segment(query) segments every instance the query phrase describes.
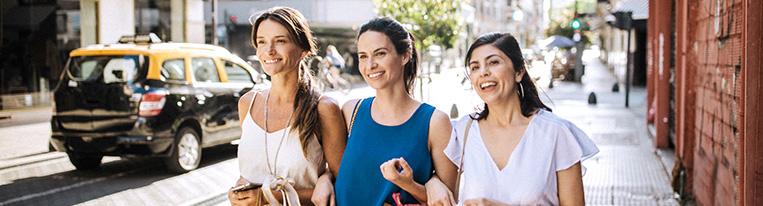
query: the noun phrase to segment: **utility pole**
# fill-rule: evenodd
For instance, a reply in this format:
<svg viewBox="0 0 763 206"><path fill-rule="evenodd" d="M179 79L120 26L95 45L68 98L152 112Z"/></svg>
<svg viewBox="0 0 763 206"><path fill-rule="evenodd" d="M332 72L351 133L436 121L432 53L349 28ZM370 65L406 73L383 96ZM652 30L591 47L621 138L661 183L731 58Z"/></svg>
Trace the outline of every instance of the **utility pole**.
<svg viewBox="0 0 763 206"><path fill-rule="evenodd" d="M631 56L630 52L631 48L632 22L632 11L626 11L625 14L625 19L624 26L628 33L627 38L626 59L626 66L625 89L625 107L628 108L629 106L629 95L631 84L632 75Z"/></svg>
<svg viewBox="0 0 763 206"><path fill-rule="evenodd" d="M583 68L582 55L584 47L582 40L581 32L582 28L582 22L579 18L578 7L578 2L579 1L575 0L574 5L574 16L572 26L575 31L573 38L575 42L575 59L576 59L574 71L574 77L573 75L575 81L580 82L583 74Z"/></svg>
<svg viewBox="0 0 763 206"><path fill-rule="evenodd" d="M212 18L212 44L217 45L219 44L217 33L217 26L218 22L217 17L217 12L218 0L211 0L211 6L212 12L211 10Z"/></svg>

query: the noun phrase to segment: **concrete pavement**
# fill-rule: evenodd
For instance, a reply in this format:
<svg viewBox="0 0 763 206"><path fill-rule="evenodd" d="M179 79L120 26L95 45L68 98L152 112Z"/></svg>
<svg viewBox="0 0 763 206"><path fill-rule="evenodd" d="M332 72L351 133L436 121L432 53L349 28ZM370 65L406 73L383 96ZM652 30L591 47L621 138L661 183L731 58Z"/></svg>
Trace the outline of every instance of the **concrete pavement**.
<svg viewBox="0 0 763 206"><path fill-rule="evenodd" d="M6 160L49 152L48 143L51 131L50 124L50 120L53 109L49 106L43 106L41 107L36 107L20 109L0 110L0 116L4 117L0 119L0 168Z"/></svg>
<svg viewBox="0 0 763 206"><path fill-rule="evenodd" d="M600 148L600 153L582 164L587 168L584 178L587 205L678 205L670 184L670 177L668 172L672 167L671 157L672 151L661 151L654 148L653 140L648 133L645 118L646 111L645 94L644 88L635 88L631 90L630 108L625 108L624 86L620 85L620 92L616 93L611 91L612 85L619 82L609 69L594 55L585 55L586 70L581 83L560 82L552 89L547 89L550 99L554 102L552 106L556 114L573 122L587 133ZM598 105L588 105L587 101L589 92L593 92L597 95ZM662 159L666 159L667 164L663 164Z"/></svg>

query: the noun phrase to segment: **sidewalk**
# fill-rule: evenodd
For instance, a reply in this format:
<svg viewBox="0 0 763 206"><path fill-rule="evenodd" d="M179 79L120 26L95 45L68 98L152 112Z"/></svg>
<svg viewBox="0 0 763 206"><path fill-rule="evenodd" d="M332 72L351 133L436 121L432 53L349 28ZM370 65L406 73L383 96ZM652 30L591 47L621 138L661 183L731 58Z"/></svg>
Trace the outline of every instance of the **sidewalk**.
<svg viewBox="0 0 763 206"><path fill-rule="evenodd" d="M39 106L14 109L8 109L0 110L0 128L18 125L32 124L33 123L49 122L52 114L52 106L48 105L37 105Z"/></svg>
<svg viewBox="0 0 763 206"><path fill-rule="evenodd" d="M49 106L34 107L18 109L0 110L0 168L5 167L8 163L16 160L38 154L49 153L49 138L51 133L50 120L53 109Z"/></svg>
<svg viewBox="0 0 763 206"><path fill-rule="evenodd" d="M645 99L646 93L643 88L631 88L630 108L625 108L624 87L617 94L611 91L612 85L618 81L609 69L596 57L584 58L586 65L586 74L582 79L582 84L565 82L559 82L554 89L546 90L554 103L550 106L554 109L554 113L571 121L586 132L593 141L599 146L600 153L582 164L587 169L584 178L587 205L678 205L671 187L669 173L673 163L669 161L667 165L662 163L661 159L670 159L671 152L661 152L654 148L653 140L649 136L645 121L646 108ZM587 105L588 92L596 92L598 105ZM667 153L667 157L659 156Z"/></svg>

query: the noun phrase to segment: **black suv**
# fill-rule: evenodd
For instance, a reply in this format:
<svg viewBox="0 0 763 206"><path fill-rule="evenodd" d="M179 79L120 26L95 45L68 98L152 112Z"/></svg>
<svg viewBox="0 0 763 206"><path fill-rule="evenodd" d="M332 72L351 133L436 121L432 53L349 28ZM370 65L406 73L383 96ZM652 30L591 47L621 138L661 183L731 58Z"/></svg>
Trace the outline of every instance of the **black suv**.
<svg viewBox="0 0 763 206"><path fill-rule="evenodd" d="M66 67L54 92L55 101L51 123L52 130L51 143L56 150L66 152L72 164L78 169L91 169L99 167L103 156L120 156L124 157L147 156L163 157L169 170L186 173L198 167L201 157L201 148L228 143L239 138L241 133L239 123L237 102L240 96L254 87L266 87L269 83L247 63L223 48L211 45L182 43L137 43L133 42L91 46L72 51Z"/></svg>

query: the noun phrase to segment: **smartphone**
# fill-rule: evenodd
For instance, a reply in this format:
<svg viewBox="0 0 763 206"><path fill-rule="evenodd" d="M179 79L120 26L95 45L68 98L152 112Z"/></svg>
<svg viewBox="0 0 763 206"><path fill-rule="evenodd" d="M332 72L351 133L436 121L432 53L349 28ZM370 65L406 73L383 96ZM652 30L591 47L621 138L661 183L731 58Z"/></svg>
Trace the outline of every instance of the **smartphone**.
<svg viewBox="0 0 763 206"><path fill-rule="evenodd" d="M261 184L248 183L246 184L240 185L233 188L232 191L235 192L239 192L248 190L261 187Z"/></svg>

